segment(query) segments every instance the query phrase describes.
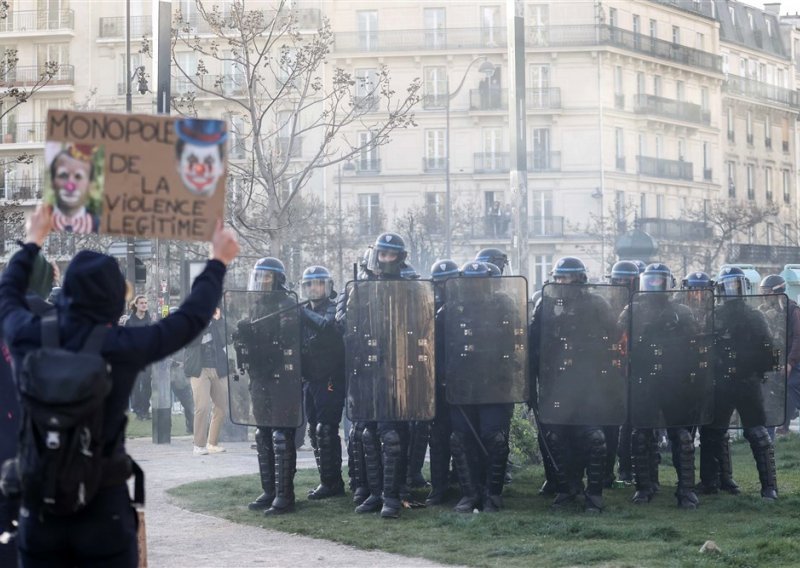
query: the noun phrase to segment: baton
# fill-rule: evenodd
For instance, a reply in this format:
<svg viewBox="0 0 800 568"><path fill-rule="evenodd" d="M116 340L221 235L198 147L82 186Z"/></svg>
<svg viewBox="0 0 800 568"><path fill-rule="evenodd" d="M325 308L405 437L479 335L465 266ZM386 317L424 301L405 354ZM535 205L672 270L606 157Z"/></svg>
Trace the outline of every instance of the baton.
<svg viewBox="0 0 800 568"><path fill-rule="evenodd" d="M545 434L544 436L538 413L538 409L537 405L529 405L530 410L532 411L541 442L554 469L558 473L560 473L560 470L556 461L553 457L553 455L548 445Z"/></svg>
<svg viewBox="0 0 800 568"><path fill-rule="evenodd" d="M473 425L467 416L461 405L457 405L457 407L461 413L464 419L468 425L474 437L485 457L488 458L489 456L488 452L482 442L478 434Z"/></svg>
<svg viewBox="0 0 800 568"><path fill-rule="evenodd" d="M269 318L274 317L281 314L304 306L310 303L310 300L306 300L299 303L261 317L252 321L248 322L252 325Z"/></svg>

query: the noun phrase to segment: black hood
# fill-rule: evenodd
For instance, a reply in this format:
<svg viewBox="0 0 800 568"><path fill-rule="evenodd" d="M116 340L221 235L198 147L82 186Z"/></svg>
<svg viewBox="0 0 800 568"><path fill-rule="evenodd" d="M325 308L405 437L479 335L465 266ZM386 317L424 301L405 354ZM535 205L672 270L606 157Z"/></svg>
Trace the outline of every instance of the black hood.
<svg viewBox="0 0 800 568"><path fill-rule="evenodd" d="M126 287L124 278L115 259L103 254L91 251L81 251L73 259L67 268L58 305L69 313L79 315L96 323L109 323L116 322L124 312Z"/></svg>

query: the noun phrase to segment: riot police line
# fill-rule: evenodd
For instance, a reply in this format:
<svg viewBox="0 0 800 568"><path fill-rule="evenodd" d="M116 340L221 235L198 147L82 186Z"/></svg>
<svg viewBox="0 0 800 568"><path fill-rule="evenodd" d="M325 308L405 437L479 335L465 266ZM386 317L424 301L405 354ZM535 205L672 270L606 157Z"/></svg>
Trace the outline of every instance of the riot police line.
<svg viewBox="0 0 800 568"><path fill-rule="evenodd" d="M608 284L589 284L584 263L573 256L558 260L529 318L527 281L522 277L503 275L508 257L498 249L485 249L461 267L451 260L436 261L426 281L407 262L404 240L395 233L383 233L363 256L357 276L337 294L327 268L310 266L301 280L302 301L286 287L286 271L279 259L265 258L255 264L247 291L229 291L224 309L236 367L228 374L232 421L257 427L256 442L262 493L248 506L269 516L294 511L295 431L307 422L321 482L307 497L318 500L345 494L339 428L343 408L353 425L347 435L349 485L357 513L379 512L383 518L397 518L402 508L417 506L409 489L427 485L421 473L428 446L430 450L430 506L445 504L452 468L461 488L456 512L500 511L507 471L511 417L515 403L527 402L535 416L546 477L541 493L553 496L553 509L572 505L580 496L588 512L603 511L602 491L613 483L616 459L620 480L635 484L633 503L646 504L659 491L660 438L668 438L677 477L677 506L691 510L699 505L698 494L740 490L732 478L728 429L741 428L753 451L765 500L777 499L774 451L767 428L786 422L788 311L795 308L778 285L759 295L749 294L749 283L739 268L726 268L715 282L702 273L692 273L678 285L668 267L658 263L645 267L626 260L615 265ZM695 479L695 439L700 436L700 484Z"/></svg>

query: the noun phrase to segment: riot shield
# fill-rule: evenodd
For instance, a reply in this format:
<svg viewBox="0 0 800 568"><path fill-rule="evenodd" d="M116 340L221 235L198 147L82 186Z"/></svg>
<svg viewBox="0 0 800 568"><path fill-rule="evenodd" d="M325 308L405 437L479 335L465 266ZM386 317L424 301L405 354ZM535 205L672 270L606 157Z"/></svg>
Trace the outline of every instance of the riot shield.
<svg viewBox="0 0 800 568"><path fill-rule="evenodd" d="M784 424L786 412L788 300L784 294L776 295L758 295L739 297L718 297L714 316L716 368L714 424L725 424L729 422L731 427L776 426Z"/></svg>
<svg viewBox="0 0 800 568"><path fill-rule="evenodd" d="M633 428L664 428L710 424L713 418L714 385L713 380L713 292L709 290L673 290L662 292L639 292L633 295L630 309L631 323L629 342L629 416Z"/></svg>
<svg viewBox="0 0 800 568"><path fill-rule="evenodd" d="M346 408L348 418L353 421L431 421L435 414L435 367L434 292L432 282L424 280L377 281L349 282L347 286L345 349L347 388Z"/></svg>
<svg viewBox="0 0 800 568"><path fill-rule="evenodd" d="M445 329L444 333L446 394L448 403L460 405L509 403L528 401L529 390L528 375L527 303L527 280L519 276L495 278L460 278L446 280Z"/></svg>
<svg viewBox="0 0 800 568"><path fill-rule="evenodd" d="M300 330L297 298L294 293L283 291L258 292L240 291L227 291L224 298L223 312L225 316L229 344L234 348L228 350L229 368L228 379L231 422L237 424L275 428L298 428L303 422L302 383L300 364Z"/></svg>
<svg viewBox="0 0 800 568"><path fill-rule="evenodd" d="M620 425L625 422L627 410L627 389L626 385L627 355L623 347L623 335L628 326L629 311L625 310L620 314L611 306L625 306L629 295L628 287L611 285L549 284L543 288L541 318L541 323L533 322L540 330L539 359L537 382L538 406L541 422L549 424L582 425Z"/></svg>

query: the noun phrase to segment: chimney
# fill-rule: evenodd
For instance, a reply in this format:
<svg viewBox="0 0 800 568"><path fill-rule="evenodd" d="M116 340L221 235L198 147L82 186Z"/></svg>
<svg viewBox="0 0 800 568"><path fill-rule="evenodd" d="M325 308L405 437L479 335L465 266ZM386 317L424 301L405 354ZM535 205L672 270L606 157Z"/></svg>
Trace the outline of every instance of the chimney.
<svg viewBox="0 0 800 568"><path fill-rule="evenodd" d="M780 10L781 2L770 2L768 3L764 3L764 8L767 13L776 15L780 15Z"/></svg>

